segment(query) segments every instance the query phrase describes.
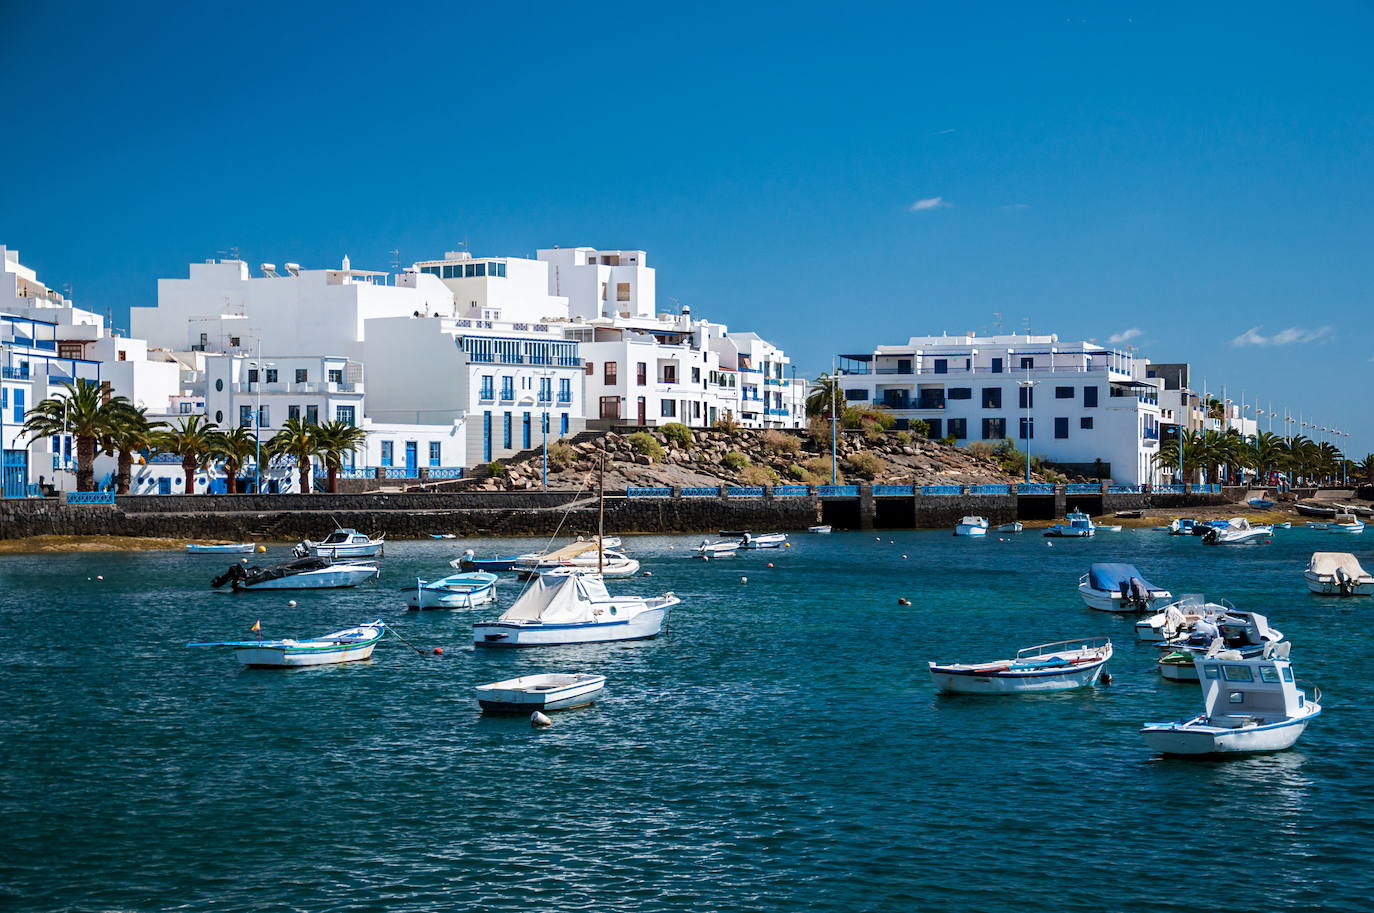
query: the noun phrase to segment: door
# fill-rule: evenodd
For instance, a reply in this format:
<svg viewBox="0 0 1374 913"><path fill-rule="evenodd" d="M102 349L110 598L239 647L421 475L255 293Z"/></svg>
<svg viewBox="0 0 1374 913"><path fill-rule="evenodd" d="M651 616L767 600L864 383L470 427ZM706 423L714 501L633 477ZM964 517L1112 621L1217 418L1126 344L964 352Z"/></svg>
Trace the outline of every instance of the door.
<svg viewBox="0 0 1374 913"><path fill-rule="evenodd" d="M164 476L158 478L158 494L163 495L171 495L171 479Z"/></svg>
<svg viewBox="0 0 1374 913"><path fill-rule="evenodd" d="M413 478L418 476L418 442L414 441L407 441L405 447L405 466L408 477Z"/></svg>
<svg viewBox="0 0 1374 913"><path fill-rule="evenodd" d="M637 424L644 427L647 423L646 412L646 397L637 397Z"/></svg>
<svg viewBox="0 0 1374 913"><path fill-rule="evenodd" d="M8 498L21 498L27 496L28 470L28 451L24 449L4 450L3 461L3 497Z"/></svg>

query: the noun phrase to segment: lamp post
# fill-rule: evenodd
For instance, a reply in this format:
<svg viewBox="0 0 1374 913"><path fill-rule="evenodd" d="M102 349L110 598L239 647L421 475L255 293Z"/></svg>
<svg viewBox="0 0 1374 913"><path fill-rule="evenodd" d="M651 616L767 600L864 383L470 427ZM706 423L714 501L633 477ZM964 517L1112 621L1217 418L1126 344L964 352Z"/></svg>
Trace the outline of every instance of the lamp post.
<svg viewBox="0 0 1374 913"><path fill-rule="evenodd" d="M828 379L832 437L831 455L832 475L831 485L837 485L837 398L839 390L836 375L835 359L832 357L832 372Z"/></svg>

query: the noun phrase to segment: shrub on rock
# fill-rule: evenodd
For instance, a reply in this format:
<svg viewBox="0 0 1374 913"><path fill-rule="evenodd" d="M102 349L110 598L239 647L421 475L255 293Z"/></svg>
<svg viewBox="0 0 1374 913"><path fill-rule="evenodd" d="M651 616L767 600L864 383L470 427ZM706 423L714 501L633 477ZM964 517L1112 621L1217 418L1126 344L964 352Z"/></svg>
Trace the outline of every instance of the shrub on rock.
<svg viewBox="0 0 1374 913"><path fill-rule="evenodd" d="M660 431L667 440L683 449L691 449L694 442L694 435L691 429L682 423L672 422L661 426Z"/></svg>
<svg viewBox="0 0 1374 913"><path fill-rule="evenodd" d="M651 433L640 431L627 436L627 440L635 452L647 457L655 464L663 459L664 451L662 446Z"/></svg>

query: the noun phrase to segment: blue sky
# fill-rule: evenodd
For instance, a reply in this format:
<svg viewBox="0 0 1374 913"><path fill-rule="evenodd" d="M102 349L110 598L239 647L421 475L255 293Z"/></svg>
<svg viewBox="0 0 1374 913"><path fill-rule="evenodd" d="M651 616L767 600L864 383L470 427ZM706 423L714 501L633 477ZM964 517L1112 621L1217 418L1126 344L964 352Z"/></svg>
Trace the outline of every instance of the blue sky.
<svg viewBox="0 0 1374 913"><path fill-rule="evenodd" d="M183 275L187 263L237 248L247 260L388 267L395 247L406 262L439 254L466 238L476 254L526 255L553 244L647 249L660 291L738 329L757 329L786 347L809 374L827 368L830 355L945 330L1024 329L1102 341L1122 336L1155 361L1189 361L1212 387L1349 429L1351 452L1373 451L1371 295L1374 278L1374 5L1346 1L1320 5L1101 3L905 4L482 5L19 5L0 32L7 140L1 145L0 237L55 286L71 282L78 304L122 317L130 305L153 303L156 277Z"/></svg>

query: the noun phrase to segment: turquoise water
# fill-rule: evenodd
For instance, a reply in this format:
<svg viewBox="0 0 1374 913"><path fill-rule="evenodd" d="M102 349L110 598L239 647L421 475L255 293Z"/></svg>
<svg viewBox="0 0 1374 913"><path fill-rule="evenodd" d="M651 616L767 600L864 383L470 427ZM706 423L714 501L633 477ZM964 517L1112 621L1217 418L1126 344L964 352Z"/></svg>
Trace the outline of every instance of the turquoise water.
<svg viewBox="0 0 1374 913"><path fill-rule="evenodd" d="M1034 534L978 542L931 531L794 536L794 548L702 564L682 557L696 537L627 537L652 577L611 583L614 591L680 594L666 637L627 645L473 652L468 625L487 611L406 613L396 588L420 574L438 575L464 546L485 554L531 547L526 540L389 544L381 585L334 592L215 594L205 584L227 561L160 552L0 558L0 621L8 635L0 682L6 716L0 736L0 909L98 911L746 910L1111 909L1369 909L1370 879L1371 601L1309 597L1300 573L1312 549L1353 548L1371 566L1365 540L1294 529L1279 532L1273 546L1225 549L1142 529L1050 545ZM1152 759L1136 731L1141 721L1184 718L1200 709L1197 687L1160 681L1149 646L1133 642L1130 621L1085 609L1074 587L1091 560L1127 560L1173 592L1204 592L1262 612L1293 641L1298 675L1322 685L1326 710L1293 751L1253 759L1206 762ZM937 697L924 663L1001 658L1023 645L1099 633L1114 637L1113 684L1093 691L1023 698ZM384 642L370 663L292 672L242 670L227 651L185 648L187 641L242 638L257 618L269 637L320 634L381 614L417 645L446 649L441 659ZM550 730L477 714L472 685L546 669L605 673L609 691L595 707L558 714ZM506 605L519 585L504 581Z"/></svg>

